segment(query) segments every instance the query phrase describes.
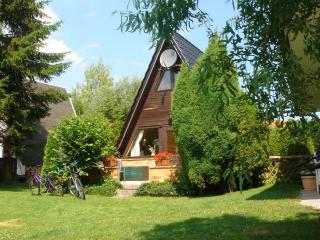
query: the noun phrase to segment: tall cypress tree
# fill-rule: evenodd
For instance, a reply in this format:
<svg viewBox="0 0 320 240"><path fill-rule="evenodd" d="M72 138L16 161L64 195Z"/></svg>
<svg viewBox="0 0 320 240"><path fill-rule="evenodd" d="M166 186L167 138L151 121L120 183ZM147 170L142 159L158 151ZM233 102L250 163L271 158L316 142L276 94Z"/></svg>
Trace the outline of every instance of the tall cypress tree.
<svg viewBox="0 0 320 240"><path fill-rule="evenodd" d="M55 103L62 100L62 95L52 91L42 92L36 91L36 81L48 82L55 76L60 75L70 64L63 62L64 53L44 53L40 51L46 39L59 27L60 22L52 24L45 20L46 16L43 10L48 1L25 0L0 0L0 113L1 127L0 136L5 147L5 165L8 164L9 158L8 157L18 153L24 141L34 133L37 122L48 114L50 103Z"/></svg>

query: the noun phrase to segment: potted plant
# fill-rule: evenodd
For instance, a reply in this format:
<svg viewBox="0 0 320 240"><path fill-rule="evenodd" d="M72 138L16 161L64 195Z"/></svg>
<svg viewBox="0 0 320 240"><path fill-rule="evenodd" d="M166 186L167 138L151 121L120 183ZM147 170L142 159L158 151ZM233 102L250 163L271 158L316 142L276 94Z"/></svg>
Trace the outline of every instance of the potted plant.
<svg viewBox="0 0 320 240"><path fill-rule="evenodd" d="M156 161L156 165L159 166L171 166L172 164L172 158L173 154L168 152L163 152L156 154L154 158L155 158Z"/></svg>
<svg viewBox="0 0 320 240"><path fill-rule="evenodd" d="M314 172L309 170L304 170L300 172L301 179L302 181L303 189L307 191L315 191L316 189L316 177Z"/></svg>
<svg viewBox="0 0 320 240"><path fill-rule="evenodd" d="M302 170L300 171L300 175L303 187L304 190L309 191L315 191L316 189L316 184L315 167L313 163L308 159L307 159L303 161L301 166L302 166Z"/></svg>
<svg viewBox="0 0 320 240"><path fill-rule="evenodd" d="M116 157L113 156L111 157L106 156L104 159L104 162L103 163L105 167L108 167L113 168L118 166L118 162L116 158Z"/></svg>

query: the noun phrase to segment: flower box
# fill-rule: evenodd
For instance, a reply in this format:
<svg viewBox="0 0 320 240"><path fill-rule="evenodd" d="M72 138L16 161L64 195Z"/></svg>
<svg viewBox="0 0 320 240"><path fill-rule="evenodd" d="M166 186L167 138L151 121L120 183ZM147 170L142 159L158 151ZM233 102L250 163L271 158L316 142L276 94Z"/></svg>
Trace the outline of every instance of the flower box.
<svg viewBox="0 0 320 240"><path fill-rule="evenodd" d="M172 158L173 154L171 153L165 152L160 153L156 154L154 158L155 158L156 162L156 166L172 166L173 164Z"/></svg>
<svg viewBox="0 0 320 240"><path fill-rule="evenodd" d="M114 157L106 157L103 162L103 164L106 168L107 167L113 168L118 167L118 162L116 158Z"/></svg>

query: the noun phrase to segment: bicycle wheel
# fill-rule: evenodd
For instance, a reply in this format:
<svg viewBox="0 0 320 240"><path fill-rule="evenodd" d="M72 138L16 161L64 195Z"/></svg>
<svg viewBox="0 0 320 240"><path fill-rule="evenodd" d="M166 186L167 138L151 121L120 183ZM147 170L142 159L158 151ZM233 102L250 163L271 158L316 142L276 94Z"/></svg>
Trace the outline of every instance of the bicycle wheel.
<svg viewBox="0 0 320 240"><path fill-rule="evenodd" d="M54 191L56 195L63 196L64 193L63 186L60 184L56 185L55 186L55 190Z"/></svg>
<svg viewBox="0 0 320 240"><path fill-rule="evenodd" d="M53 183L49 180L48 180L41 186L43 190L42 192L48 194L53 195L57 195L62 196L63 194L63 190L61 185L57 185Z"/></svg>
<svg viewBox="0 0 320 240"><path fill-rule="evenodd" d="M84 189L81 182L79 178L77 178L75 179L76 183L76 186L78 194L78 197L84 200L85 200L85 194Z"/></svg>
<svg viewBox="0 0 320 240"><path fill-rule="evenodd" d="M55 195L62 196L63 196L64 193L63 188L63 182L57 177L51 177L51 178L48 182L49 186L50 184L51 189L51 193Z"/></svg>
<svg viewBox="0 0 320 240"><path fill-rule="evenodd" d="M29 188L32 196L33 195L40 195L40 181L39 183L36 179L32 178L29 182Z"/></svg>
<svg viewBox="0 0 320 240"><path fill-rule="evenodd" d="M76 197L78 197L78 193L76 184L74 178L70 177L70 179L68 181L68 187L70 194Z"/></svg>

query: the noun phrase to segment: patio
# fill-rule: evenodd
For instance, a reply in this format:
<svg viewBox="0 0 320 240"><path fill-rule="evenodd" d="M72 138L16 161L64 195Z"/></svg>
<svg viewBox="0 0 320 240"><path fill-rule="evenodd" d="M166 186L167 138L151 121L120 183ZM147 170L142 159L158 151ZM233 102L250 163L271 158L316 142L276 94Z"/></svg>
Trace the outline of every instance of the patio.
<svg viewBox="0 0 320 240"><path fill-rule="evenodd" d="M320 194L319 194L315 191L308 191L302 190L300 195L301 203L302 205L309 206L315 209L320 210Z"/></svg>

